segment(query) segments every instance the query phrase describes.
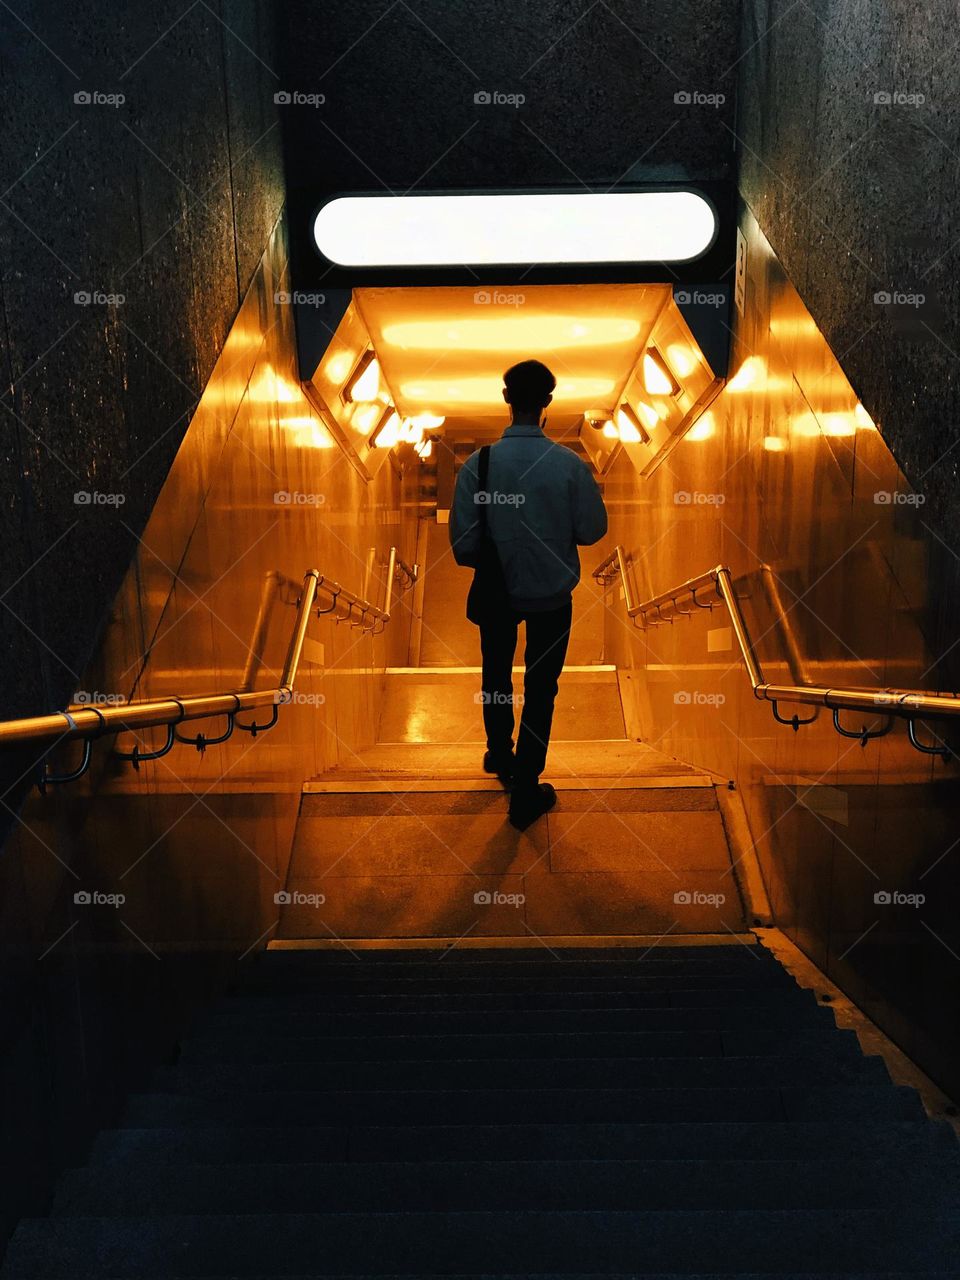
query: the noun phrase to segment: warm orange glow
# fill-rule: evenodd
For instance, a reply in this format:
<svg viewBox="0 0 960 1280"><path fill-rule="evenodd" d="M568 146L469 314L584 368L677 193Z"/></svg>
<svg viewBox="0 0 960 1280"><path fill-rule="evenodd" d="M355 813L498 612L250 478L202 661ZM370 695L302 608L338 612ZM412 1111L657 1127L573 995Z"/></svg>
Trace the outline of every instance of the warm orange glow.
<svg viewBox="0 0 960 1280"><path fill-rule="evenodd" d="M616 426L620 441L631 443L639 442L647 443L648 439L629 405L622 405L616 415Z"/></svg>
<svg viewBox="0 0 960 1280"><path fill-rule="evenodd" d="M384 410L382 404L378 401L357 404L352 414L351 425L364 434L369 434L377 424L382 416Z"/></svg>
<svg viewBox="0 0 960 1280"><path fill-rule="evenodd" d="M381 391L379 361L374 357L372 352L367 352L358 366L356 374L347 385L344 391L345 398L350 401L359 402L371 402L377 399Z"/></svg>
<svg viewBox="0 0 960 1280"><path fill-rule="evenodd" d="M301 448L328 449L334 447L334 442L327 429L318 419L310 416L300 416L281 419L281 426L284 431L290 432L294 446Z"/></svg>
<svg viewBox="0 0 960 1280"><path fill-rule="evenodd" d="M347 351L342 351L329 358L322 368L322 374L333 383L339 386L348 376L355 362L355 354Z"/></svg>
<svg viewBox="0 0 960 1280"><path fill-rule="evenodd" d="M733 392L747 391L758 387L766 372L766 364L762 357L756 356L751 356L746 359L732 379L727 384L727 390Z"/></svg>
<svg viewBox="0 0 960 1280"><path fill-rule="evenodd" d="M379 448L391 448L400 441L402 424L398 413L394 411L389 416L386 422L377 435L373 445Z"/></svg>
<svg viewBox="0 0 960 1280"><path fill-rule="evenodd" d="M428 412L422 412L411 417L410 421L416 425L419 430L432 430L438 428L444 424L445 420L445 416L432 414Z"/></svg>
<svg viewBox="0 0 960 1280"><path fill-rule="evenodd" d="M660 421L660 417L657 411L650 405L643 401L639 401L637 408L640 416L648 428L652 429L657 427Z"/></svg>
<svg viewBox="0 0 960 1280"><path fill-rule="evenodd" d="M686 377L693 373L697 366L695 357L688 347L680 343L672 343L667 348L667 353L672 367L676 370L680 377Z"/></svg>
<svg viewBox="0 0 960 1280"><path fill-rule="evenodd" d="M606 438L615 440L619 438L618 430L615 424L611 419L607 419L603 424L602 431L602 435Z"/></svg>
<svg viewBox="0 0 960 1280"><path fill-rule="evenodd" d="M871 430L876 430L876 425L861 403L858 401L853 411L853 415L856 426L860 429Z"/></svg>
<svg viewBox="0 0 960 1280"><path fill-rule="evenodd" d="M442 351L453 346L460 350L489 351L521 350L546 352L570 347L605 346L630 342L638 336L641 324L634 319L593 317L588 322L570 315L542 315L504 314L502 305L493 314L450 320L429 320L405 321L385 326L383 332L385 341L402 349L424 349Z"/></svg>
<svg viewBox="0 0 960 1280"><path fill-rule="evenodd" d="M663 360L655 350L651 348L643 356L643 380L645 389L649 395L663 396L674 395L679 389L678 385Z"/></svg>
<svg viewBox="0 0 960 1280"><path fill-rule="evenodd" d="M853 414L835 412L822 415L822 428L825 435L834 436L853 436L856 432L856 425Z"/></svg>
<svg viewBox="0 0 960 1280"><path fill-rule="evenodd" d="M766 436L763 441L763 448L769 452L782 453L787 451L787 443L783 438L776 436Z"/></svg>
<svg viewBox="0 0 960 1280"><path fill-rule="evenodd" d="M502 397L502 377L497 375L467 377L458 379L429 379L401 384L400 393L404 398L437 404L452 403L456 404L473 403L500 406L506 411ZM591 401L612 393L615 387L613 379L590 377L567 377L559 380L554 393L554 401Z"/></svg>
<svg viewBox="0 0 960 1280"><path fill-rule="evenodd" d="M716 425L715 420L711 412L707 411L701 416L685 434L684 439L695 442L708 439L716 434Z"/></svg>

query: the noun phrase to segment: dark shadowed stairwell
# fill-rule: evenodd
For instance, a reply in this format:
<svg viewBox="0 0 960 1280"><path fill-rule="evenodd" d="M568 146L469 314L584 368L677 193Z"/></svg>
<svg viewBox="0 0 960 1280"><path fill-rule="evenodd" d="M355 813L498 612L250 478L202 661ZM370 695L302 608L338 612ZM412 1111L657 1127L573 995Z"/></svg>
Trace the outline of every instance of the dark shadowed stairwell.
<svg viewBox="0 0 960 1280"><path fill-rule="evenodd" d="M63 1179L49 1218L21 1223L2 1276L6 1278L442 1276L797 1277L955 1277L960 1246L958 1150L951 1131L927 1120L914 1092L892 1086L880 1059L862 1056L856 1040L758 944L723 946L636 949L330 952L274 950L248 961L235 991L184 1045L179 1065L160 1071L151 1091L130 1101L124 1126L101 1135L87 1165Z"/></svg>

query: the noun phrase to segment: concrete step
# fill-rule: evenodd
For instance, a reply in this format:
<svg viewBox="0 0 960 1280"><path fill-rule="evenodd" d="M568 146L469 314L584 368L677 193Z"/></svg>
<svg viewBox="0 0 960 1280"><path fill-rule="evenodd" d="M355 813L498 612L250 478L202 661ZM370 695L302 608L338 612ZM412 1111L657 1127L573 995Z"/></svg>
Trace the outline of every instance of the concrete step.
<svg viewBox="0 0 960 1280"><path fill-rule="evenodd" d="M658 1270L719 1272L727 1275L751 1271L866 1271L942 1269L944 1260L960 1258L960 1215L840 1209L836 1210L717 1210L609 1212L532 1212L300 1214L268 1214L110 1218L77 1217L22 1221L12 1241L3 1273L5 1280L41 1276L49 1280L75 1280L79 1275L173 1277L383 1273L411 1275L494 1272L527 1274Z"/></svg>
<svg viewBox="0 0 960 1280"><path fill-rule="evenodd" d="M157 1163L242 1164L325 1161L614 1160L700 1160L829 1159L838 1152L862 1160L915 1162L956 1158L958 1146L953 1130L945 1124L914 1120L863 1120L732 1122L579 1123L424 1125L316 1125L308 1121L293 1128L285 1118L266 1127L136 1128L105 1130L95 1141L89 1161L97 1166L119 1163L140 1168Z"/></svg>
<svg viewBox="0 0 960 1280"><path fill-rule="evenodd" d="M134 1127L202 1127L235 1124L242 1126L354 1123L389 1124L400 1118L410 1124L559 1123L573 1115L583 1122L652 1121L757 1121L831 1119L922 1119L924 1114L915 1091L900 1086L841 1085L735 1088L550 1089L381 1091L363 1092L285 1092L282 1099L257 1091L199 1094L157 1092L132 1096L126 1108L125 1123Z"/></svg>
<svg viewBox="0 0 960 1280"><path fill-rule="evenodd" d="M575 1010L506 1010L472 1011L446 1010L441 1012L311 1013L311 1033L331 1036L445 1034L526 1032L598 1034L606 1032L671 1031L717 1031L762 1028L835 1026L831 1009L811 1003L768 1007L760 1011L739 1007ZM256 1022L252 1018L249 1025L255 1034Z"/></svg>
<svg viewBox="0 0 960 1280"><path fill-rule="evenodd" d="M321 1205L324 1213L437 1211L542 1210L816 1209L845 1208L947 1211L960 1200L960 1150L952 1158L927 1163L921 1168L907 1167L895 1156L882 1161L838 1157L819 1160L687 1161L678 1160L461 1162L333 1163L246 1164L231 1168L206 1164L151 1166L132 1179L126 1166L72 1170L61 1181L52 1212L56 1216L132 1216L222 1213L311 1213Z"/></svg>
<svg viewBox="0 0 960 1280"><path fill-rule="evenodd" d="M338 1038L312 1035L311 1019L302 1019L299 1025L293 1022L258 1024L255 1036L232 1024L205 1031L182 1046L180 1063L358 1062L441 1061L452 1059L512 1058L538 1061L594 1057L659 1058L694 1057L823 1056L860 1060L861 1052L855 1033L831 1028L789 1028L779 1031L678 1032L566 1034L497 1033Z"/></svg>
<svg viewBox="0 0 960 1280"><path fill-rule="evenodd" d="M347 978L314 978L294 973L280 978L276 975L247 972L225 1004L235 1003L240 1007L269 998L294 1002L313 995L338 997L345 1000L363 997L390 999L406 996L441 995L451 999L461 996L497 997L512 994L549 995L665 992L669 991L746 990L784 990L797 988L795 981L781 969L770 969L765 965L749 970L742 967L690 972L683 971L609 977L590 975L525 974L521 977L478 978L474 977L392 978L367 981Z"/></svg>
<svg viewBox="0 0 960 1280"><path fill-rule="evenodd" d="M414 669L387 670L384 676L378 736L379 743L476 743L482 755L484 737L481 709L475 701L482 685L479 671L450 667L442 671ZM612 667L565 669L557 695L551 735L554 741L585 741L625 737L616 669ZM523 674L514 672L514 688L519 694L523 688Z"/></svg>
<svg viewBox="0 0 960 1280"><path fill-rule="evenodd" d="M274 1003L266 996L224 1001L214 1013L219 1018L232 1016L247 1023L251 1016L262 1017L266 1009L276 1010L275 1017L297 1019L307 1012L348 1012L353 1013L475 1011L579 1009L742 1007L754 1008L815 1003L815 993L790 983L758 986L660 989L545 992L524 990L494 993L461 992L457 993L383 994L349 994L323 993L285 996L278 994Z"/></svg>
<svg viewBox="0 0 960 1280"><path fill-rule="evenodd" d="M890 1078L880 1057L848 1057L829 1053L794 1057L705 1057L571 1058L548 1061L526 1058L417 1060L331 1062L278 1060L265 1063L182 1063L176 1067L158 1068L150 1084L161 1092L220 1095L259 1089L272 1092L281 1106L286 1094L335 1091L354 1093L382 1092L386 1083L392 1092L435 1090L532 1090L542 1085L561 1090L604 1090L654 1088L669 1080L671 1087L711 1088L792 1087L811 1085L884 1085Z"/></svg>

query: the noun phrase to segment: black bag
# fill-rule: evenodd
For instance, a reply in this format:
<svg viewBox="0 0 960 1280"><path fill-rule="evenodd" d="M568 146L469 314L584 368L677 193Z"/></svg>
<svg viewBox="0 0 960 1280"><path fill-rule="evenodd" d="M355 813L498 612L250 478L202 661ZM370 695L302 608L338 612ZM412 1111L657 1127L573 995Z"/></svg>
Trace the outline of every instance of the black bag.
<svg viewBox="0 0 960 1280"><path fill-rule="evenodd" d="M486 512L490 496L487 488L489 467L490 446L484 446L479 452L478 481L477 496L484 495L486 501L478 501L478 521L480 528L480 546L472 584L468 593L466 615L468 620L478 626L489 619L505 615L511 609L501 563L495 544L489 534Z"/></svg>

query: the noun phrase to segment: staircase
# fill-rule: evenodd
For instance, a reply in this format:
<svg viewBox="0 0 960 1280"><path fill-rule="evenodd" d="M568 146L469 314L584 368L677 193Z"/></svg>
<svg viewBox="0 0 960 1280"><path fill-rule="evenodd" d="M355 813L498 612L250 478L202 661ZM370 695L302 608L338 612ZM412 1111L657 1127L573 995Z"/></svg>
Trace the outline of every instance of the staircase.
<svg viewBox="0 0 960 1280"><path fill-rule="evenodd" d="M915 1093L892 1085L879 1058L863 1056L856 1040L756 942L701 947L654 948L342 951L276 948L244 962L237 988L183 1047L179 1064L159 1071L152 1092L129 1101L124 1128L101 1134L86 1165L63 1178L48 1219L20 1223L2 1272L3 1280L144 1277L550 1277L820 1277L956 1277L960 1272L960 1154L951 1130L927 1120Z"/></svg>

